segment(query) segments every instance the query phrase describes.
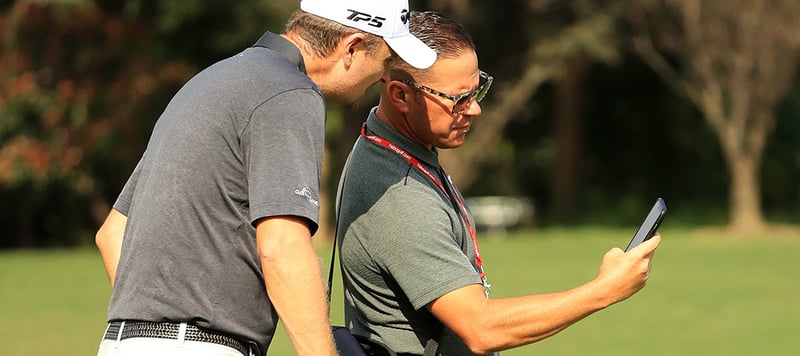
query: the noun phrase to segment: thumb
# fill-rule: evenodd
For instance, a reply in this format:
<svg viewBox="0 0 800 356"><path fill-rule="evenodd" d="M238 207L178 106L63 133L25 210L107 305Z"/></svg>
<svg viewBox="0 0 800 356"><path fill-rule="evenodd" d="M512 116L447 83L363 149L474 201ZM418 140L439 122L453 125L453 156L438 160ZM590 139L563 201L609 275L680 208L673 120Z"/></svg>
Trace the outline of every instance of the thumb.
<svg viewBox="0 0 800 356"><path fill-rule="evenodd" d="M661 237L659 233L655 233L651 238L637 246L630 251L637 251L641 256L645 256L650 254L654 252L656 248L660 245Z"/></svg>

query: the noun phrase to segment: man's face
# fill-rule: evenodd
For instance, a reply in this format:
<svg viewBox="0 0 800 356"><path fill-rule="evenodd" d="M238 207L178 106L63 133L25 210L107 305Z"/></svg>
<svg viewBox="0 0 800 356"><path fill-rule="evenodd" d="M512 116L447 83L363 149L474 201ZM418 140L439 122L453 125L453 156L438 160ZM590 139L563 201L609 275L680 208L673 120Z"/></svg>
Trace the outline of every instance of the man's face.
<svg viewBox="0 0 800 356"><path fill-rule="evenodd" d="M407 84L412 91L417 91L422 98L411 105L407 119L415 137L422 145L440 148L453 148L461 146L464 142L465 136L471 126L473 118L481 114L481 108L475 100L469 100L463 112L452 113L456 103L449 99L430 92L438 92L450 97L457 97L461 94L471 92L477 89L479 84L479 73L477 57L474 52L467 52L455 58L442 58L436 61L432 67L427 70L430 77L423 82L415 82L416 86Z"/></svg>

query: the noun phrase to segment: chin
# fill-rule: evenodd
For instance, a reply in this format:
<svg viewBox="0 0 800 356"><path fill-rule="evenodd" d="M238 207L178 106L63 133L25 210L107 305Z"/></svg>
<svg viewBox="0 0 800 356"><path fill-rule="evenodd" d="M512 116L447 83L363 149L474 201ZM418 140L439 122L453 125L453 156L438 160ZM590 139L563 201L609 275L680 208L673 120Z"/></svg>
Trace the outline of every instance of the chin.
<svg viewBox="0 0 800 356"><path fill-rule="evenodd" d="M463 145L464 144L464 140L463 139L455 141L445 142L437 146L437 148L442 149L452 149L457 148Z"/></svg>

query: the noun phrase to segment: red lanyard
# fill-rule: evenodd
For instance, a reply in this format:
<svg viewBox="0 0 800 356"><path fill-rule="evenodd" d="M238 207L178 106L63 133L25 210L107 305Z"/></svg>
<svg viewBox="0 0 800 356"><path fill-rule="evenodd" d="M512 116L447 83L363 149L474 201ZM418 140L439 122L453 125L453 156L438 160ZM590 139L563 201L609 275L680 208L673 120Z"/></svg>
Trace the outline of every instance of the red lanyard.
<svg viewBox="0 0 800 356"><path fill-rule="evenodd" d="M361 128L361 135L370 141L395 153L404 159L426 176L435 184L450 201L452 201L450 195L441 182L426 168L419 162L419 160L398 146L387 140L377 135L367 135L365 131L366 123ZM449 188L458 203L460 213L466 221L466 225L473 243L475 256L475 263L479 270L479 274L484 287L487 298L490 286L487 281L483 266L475 230L465 206L459 194L456 194L456 190L449 175L443 172Z"/></svg>

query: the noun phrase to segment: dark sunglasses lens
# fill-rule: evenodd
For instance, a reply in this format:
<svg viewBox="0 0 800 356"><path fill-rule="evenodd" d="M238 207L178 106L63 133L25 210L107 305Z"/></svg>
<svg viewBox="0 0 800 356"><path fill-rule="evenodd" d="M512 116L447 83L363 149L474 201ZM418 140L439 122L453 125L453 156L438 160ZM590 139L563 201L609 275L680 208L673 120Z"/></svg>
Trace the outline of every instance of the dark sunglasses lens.
<svg viewBox="0 0 800 356"><path fill-rule="evenodd" d="M473 95L469 95L461 98L455 103L453 111L454 113L459 114L464 112L468 109L470 104L471 104L471 100L475 97Z"/></svg>

